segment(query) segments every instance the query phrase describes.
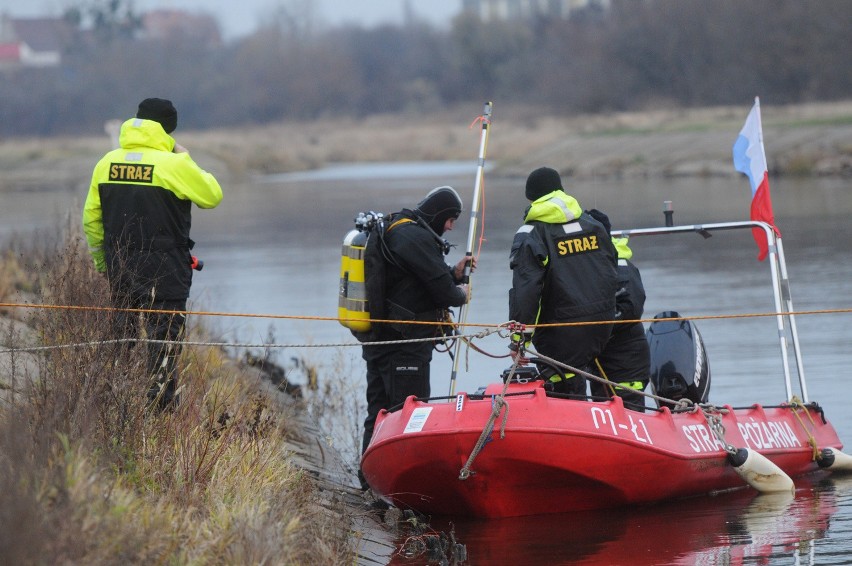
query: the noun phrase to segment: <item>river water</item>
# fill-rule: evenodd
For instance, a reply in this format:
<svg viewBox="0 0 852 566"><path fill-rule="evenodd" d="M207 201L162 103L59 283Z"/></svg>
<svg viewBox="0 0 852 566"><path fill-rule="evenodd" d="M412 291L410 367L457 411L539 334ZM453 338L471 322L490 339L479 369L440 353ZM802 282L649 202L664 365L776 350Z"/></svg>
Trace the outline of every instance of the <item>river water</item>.
<svg viewBox="0 0 852 566"><path fill-rule="evenodd" d="M291 345L271 352L286 367L296 357L318 367L320 380L342 380L363 396L363 369L359 351L348 332L335 321L315 319L336 317L341 242L357 211L391 211L413 206L432 187L447 183L456 187L468 207L473 195L475 163L410 164L334 167L315 174L282 175L224 186L225 199L218 209L194 212L195 253L205 261L205 269L195 275L191 301L195 310L272 316L205 319L224 340L234 343ZM795 499L777 499L747 491L635 509L493 521L459 521L433 517L434 528L454 529L457 540L467 545L469 564L852 564L852 479L836 477L799 481ZM718 233L707 240L695 234L661 237L637 237L630 241L647 290L646 318L667 309L687 316L717 316L773 312L769 265L756 261L757 249L748 230ZM826 311L852 308L852 265L846 239L852 207L852 190L843 179L774 179L772 189L777 224L782 233L794 308L798 311ZM616 230L663 225L663 201L673 201L675 225L747 220L750 194L745 179L733 178L566 181L566 188L585 207L607 211ZM775 317L701 319L697 323L707 348L712 374L711 401L720 405L776 404L786 399ZM508 248L524 210L523 179L496 178L486 173L481 241L477 238L479 268L473 276L473 299L466 315L470 333L507 320ZM844 442L852 440L852 383L848 312L796 316L809 399L820 403ZM51 229L68 210L77 219L86 191L82 186L75 192L44 191L0 194L0 240L38 228ZM472 391L498 377L509 361L462 349L454 391ZM447 354L436 354L432 366L433 396L449 393L452 364ZM463 255L468 235L467 211L447 238L457 245L447 260L453 264ZM481 349L495 356L505 355L507 341L494 334L475 341ZM353 448L355 433L337 439L344 451ZM396 563L427 563L422 559L397 558Z"/></svg>

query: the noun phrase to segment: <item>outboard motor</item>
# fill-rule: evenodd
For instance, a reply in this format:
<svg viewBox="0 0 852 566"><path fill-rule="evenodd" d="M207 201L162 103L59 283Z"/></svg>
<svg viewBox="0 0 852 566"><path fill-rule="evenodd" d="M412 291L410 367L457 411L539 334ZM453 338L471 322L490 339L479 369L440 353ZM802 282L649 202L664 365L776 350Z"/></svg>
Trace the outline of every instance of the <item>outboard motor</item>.
<svg viewBox="0 0 852 566"><path fill-rule="evenodd" d="M661 320L651 324L646 333L650 351L651 367L650 380L657 395L675 400L686 398L696 403L704 403L708 400L710 385L710 367L703 341L697 327L689 320ZM663 319L680 318L679 312L667 311L656 315L654 319ZM674 407L669 403L662 403L663 406Z"/></svg>

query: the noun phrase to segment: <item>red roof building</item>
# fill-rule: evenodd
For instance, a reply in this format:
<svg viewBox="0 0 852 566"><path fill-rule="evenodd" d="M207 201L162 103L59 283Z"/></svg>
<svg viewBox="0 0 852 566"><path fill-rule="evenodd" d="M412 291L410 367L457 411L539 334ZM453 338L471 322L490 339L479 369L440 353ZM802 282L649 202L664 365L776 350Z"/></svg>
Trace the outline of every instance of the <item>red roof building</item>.
<svg viewBox="0 0 852 566"><path fill-rule="evenodd" d="M60 65L63 50L73 38L74 30L65 20L57 18L11 18L3 14L0 18L0 63L3 67L20 66L46 67Z"/></svg>

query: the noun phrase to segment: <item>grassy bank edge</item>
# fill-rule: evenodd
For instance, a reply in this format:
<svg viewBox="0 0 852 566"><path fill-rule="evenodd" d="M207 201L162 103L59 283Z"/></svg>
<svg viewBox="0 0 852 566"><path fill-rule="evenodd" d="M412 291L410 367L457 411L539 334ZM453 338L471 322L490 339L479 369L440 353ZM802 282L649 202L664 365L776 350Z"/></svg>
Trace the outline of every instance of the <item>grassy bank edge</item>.
<svg viewBox="0 0 852 566"><path fill-rule="evenodd" d="M217 346L186 346L181 359L183 403L175 412L153 413L143 407L147 382L142 348L124 350L106 345L2 355L0 379L0 553L8 563L334 564L356 563L366 547L373 556L389 557L391 537L380 532L379 523L363 508L364 497L350 484L345 464L337 458L313 419L310 403L325 403L264 378L265 372L233 358ZM93 270L78 233L72 231L52 244L12 244L0 254L0 301L100 306L106 304L104 282ZM109 314L101 311L46 311L16 308L0 312L1 349L108 340ZM205 328L195 323L189 332L189 340L214 341Z"/></svg>

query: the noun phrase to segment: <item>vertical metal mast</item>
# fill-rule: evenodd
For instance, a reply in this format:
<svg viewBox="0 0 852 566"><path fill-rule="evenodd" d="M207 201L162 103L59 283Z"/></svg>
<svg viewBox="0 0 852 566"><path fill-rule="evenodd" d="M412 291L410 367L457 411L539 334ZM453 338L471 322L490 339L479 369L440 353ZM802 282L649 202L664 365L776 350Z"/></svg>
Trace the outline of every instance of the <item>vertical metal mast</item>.
<svg viewBox="0 0 852 566"><path fill-rule="evenodd" d="M476 177L470 215L469 231L465 256L466 260L462 283L468 284L468 302L470 298L470 269L473 253L481 193L484 172L485 158L492 112L492 102L486 102L480 119L482 126L480 142ZM451 374L449 394L454 395L462 339L457 339L453 359L453 365ZM466 320L467 310L466 304L460 307L458 324L463 325Z"/></svg>

